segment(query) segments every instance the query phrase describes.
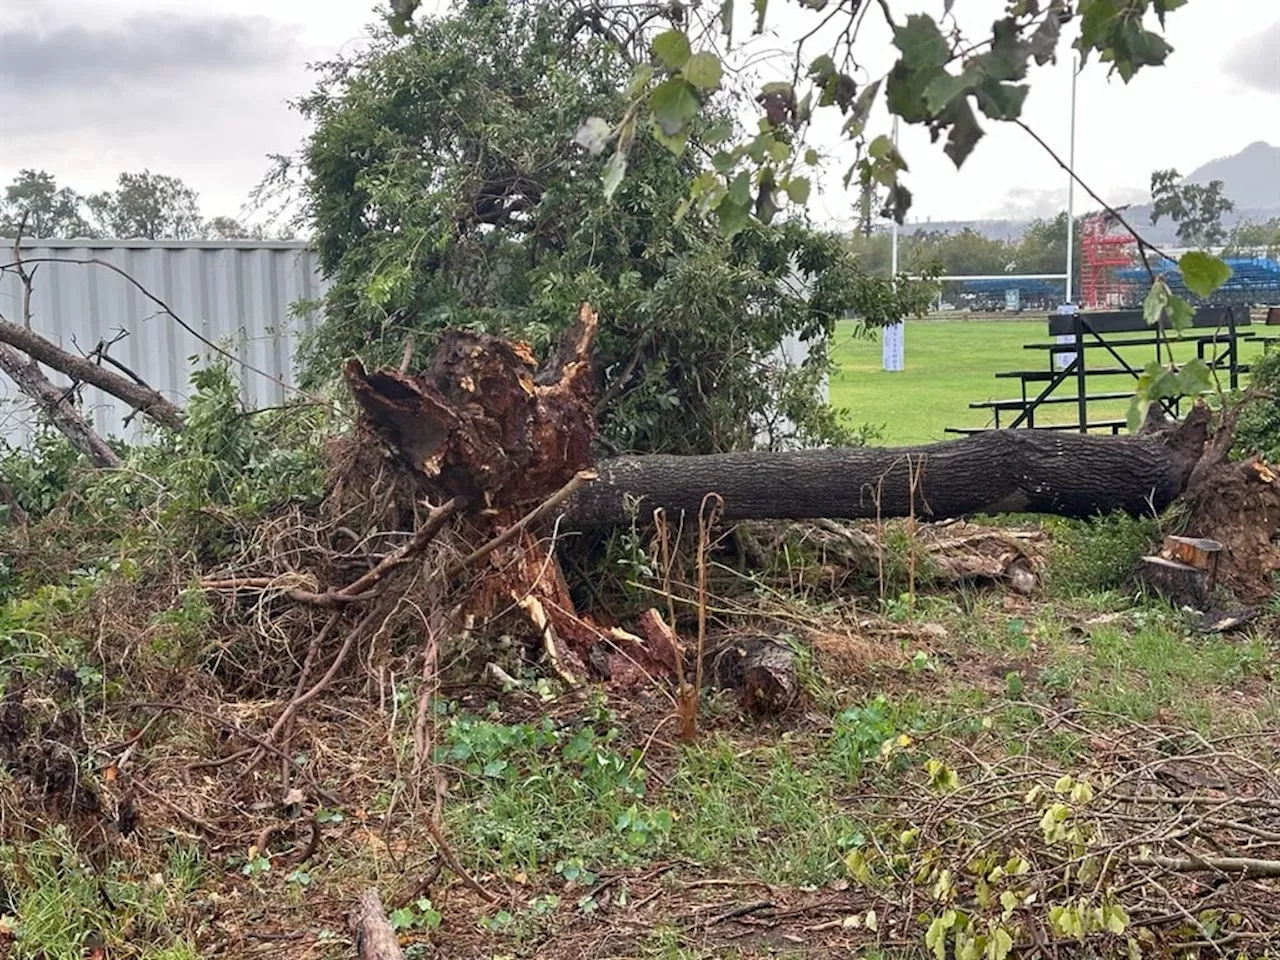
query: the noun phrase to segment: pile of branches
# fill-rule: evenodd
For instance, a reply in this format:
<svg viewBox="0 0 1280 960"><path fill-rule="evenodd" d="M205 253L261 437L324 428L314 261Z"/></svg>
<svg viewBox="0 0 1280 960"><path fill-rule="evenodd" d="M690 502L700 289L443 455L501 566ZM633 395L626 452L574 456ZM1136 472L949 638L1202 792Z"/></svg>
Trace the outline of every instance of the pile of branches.
<svg viewBox="0 0 1280 960"><path fill-rule="evenodd" d="M1092 942L1107 952L1109 944L1138 953L1213 952L1276 943L1275 917L1280 907L1280 777L1275 766L1275 730L1216 736L1084 709L1061 713L1030 702L1021 706L1040 715L1029 738L1078 737L1093 759L1084 772L1049 763L1047 746L1025 743L1025 752L987 761L955 727L939 731L913 747L960 760L929 760L916 790L891 795L865 793L849 799L861 814L879 822L868 844L846 858L851 875L876 893L884 915L910 922L923 916L929 925L927 945L940 955L950 947L958 955L1006 955L1011 944L1034 944L1046 955Z"/></svg>

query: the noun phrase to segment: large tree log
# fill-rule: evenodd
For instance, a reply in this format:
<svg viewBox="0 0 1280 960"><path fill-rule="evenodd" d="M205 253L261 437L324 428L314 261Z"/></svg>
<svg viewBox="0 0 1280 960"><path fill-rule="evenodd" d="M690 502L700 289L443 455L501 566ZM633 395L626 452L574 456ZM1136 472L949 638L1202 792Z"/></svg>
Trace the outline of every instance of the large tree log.
<svg viewBox="0 0 1280 960"><path fill-rule="evenodd" d="M1205 444L1209 413L1199 407L1177 430L1162 436L1108 437L1025 430L992 431L962 439L919 447L812 450L778 453L747 452L702 456L643 456L612 458L598 464L599 479L574 497L567 508L566 519L581 527L622 524L638 515L644 521L659 507L672 516L682 512L695 516L704 496L715 491L724 499L724 520L901 517L912 514L921 519L942 519L969 515L1026 512L1082 517L1118 510L1140 515L1163 509L1184 491Z"/></svg>

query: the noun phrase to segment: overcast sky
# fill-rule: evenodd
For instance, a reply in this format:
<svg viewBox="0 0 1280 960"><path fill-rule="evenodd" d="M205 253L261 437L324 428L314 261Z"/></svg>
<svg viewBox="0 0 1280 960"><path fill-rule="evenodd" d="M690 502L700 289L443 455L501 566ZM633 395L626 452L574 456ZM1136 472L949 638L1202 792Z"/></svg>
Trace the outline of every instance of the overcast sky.
<svg viewBox="0 0 1280 960"><path fill-rule="evenodd" d="M119 171L147 169L181 177L199 191L205 214L237 214L267 166L267 154L295 151L307 129L286 103L307 91L311 82L307 65L357 43L374 14L371 0L7 0L0 2L0 182L8 183L20 167L47 168L64 184L85 192L111 187ZM1280 3L1275 0L1193 0L1170 17L1168 38L1176 49L1165 69L1145 70L1127 87L1092 63L1079 79L1076 156L1080 175L1113 202L1141 199L1152 169L1175 166L1184 172L1261 140L1280 145ZM903 129L902 149L911 167L908 184L917 198L912 217L946 219L1049 214L1065 201L1066 177L1021 130L995 127L958 173L924 132ZM1065 157L1069 140L1070 63L1037 70L1025 117ZM837 185L843 168L837 140L824 138L834 157L814 213L821 220L847 218L851 201ZM987 30L1001 0L955 0L956 14L966 26ZM886 40L868 33L869 49L881 50L882 68L892 61ZM940 11L942 1L893 3L895 10L914 7Z"/></svg>

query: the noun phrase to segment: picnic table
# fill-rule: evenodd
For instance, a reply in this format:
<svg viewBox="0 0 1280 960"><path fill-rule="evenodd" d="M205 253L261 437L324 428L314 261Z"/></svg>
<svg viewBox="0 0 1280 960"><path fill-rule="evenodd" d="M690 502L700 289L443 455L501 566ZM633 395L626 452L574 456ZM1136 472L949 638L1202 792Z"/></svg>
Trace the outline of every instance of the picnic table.
<svg viewBox="0 0 1280 960"><path fill-rule="evenodd" d="M1238 305L1202 307L1195 312L1190 329L1178 334L1146 324L1141 309L1060 314L1049 317L1047 331L1056 341L1025 344L1024 349L1045 355L1046 365L995 373L996 378L1018 380L1021 394L1013 398L972 402L969 408L991 410L995 424L991 427L948 427L947 433L970 434L992 429L1019 427L1086 432L1101 428L1117 434L1127 423L1122 419L1088 420L1089 403L1127 399L1132 396L1131 382L1139 378L1146 361L1134 364L1120 351L1124 348L1151 347L1151 359L1161 360L1162 344L1176 337L1178 343L1195 345L1196 354L1214 373L1223 374L1230 389L1238 389L1240 374L1248 372L1248 365L1240 362L1240 344L1253 339L1271 340L1252 331L1249 308ZM1073 422L1048 424L1035 422L1041 407L1074 404L1076 416ZM1089 380L1095 377L1121 377L1121 389L1090 392ZM1170 415L1177 416L1182 398L1162 399L1160 403ZM1074 393L1056 394L1059 388L1070 381L1075 385ZM1001 415L1013 414L1013 420L1001 426Z"/></svg>

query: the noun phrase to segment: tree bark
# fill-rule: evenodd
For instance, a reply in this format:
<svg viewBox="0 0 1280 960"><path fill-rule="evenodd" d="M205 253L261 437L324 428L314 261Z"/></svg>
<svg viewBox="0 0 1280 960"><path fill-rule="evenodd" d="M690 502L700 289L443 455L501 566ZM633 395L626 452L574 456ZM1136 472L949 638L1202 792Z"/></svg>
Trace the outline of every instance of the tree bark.
<svg viewBox="0 0 1280 960"><path fill-rule="evenodd" d="M1163 437L1106 437L1021 430L993 431L958 440L917 447L814 450L777 453L746 452L703 456L641 456L613 458L598 463L599 480L579 492L567 507L565 519L579 528L648 520L658 507L671 516L696 514L704 496L716 491L724 500L723 520L904 517L934 520L980 514L1023 512L1082 517L1119 510L1140 516L1162 510L1183 492L1206 440L1208 412L1194 413L1178 430Z"/></svg>
<svg viewBox="0 0 1280 960"><path fill-rule="evenodd" d="M27 354L32 358L76 380L90 384L121 400L159 424L179 432L184 424L182 413L178 407L149 386L139 384L83 358L70 353L26 327L0 318L0 341Z"/></svg>
<svg viewBox="0 0 1280 960"><path fill-rule="evenodd" d="M37 363L22 356L10 344L0 342L0 366L26 395L47 415L52 423L77 448L89 456L96 466L110 468L120 467L122 460L92 428L70 402L65 392L52 383L40 369Z"/></svg>
<svg viewBox="0 0 1280 960"><path fill-rule="evenodd" d="M403 960L404 955L397 937L388 920L378 893L372 888L361 893L357 906L350 916L350 925L353 932L359 960Z"/></svg>

